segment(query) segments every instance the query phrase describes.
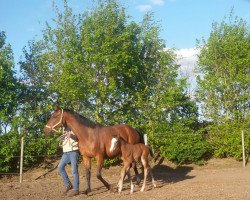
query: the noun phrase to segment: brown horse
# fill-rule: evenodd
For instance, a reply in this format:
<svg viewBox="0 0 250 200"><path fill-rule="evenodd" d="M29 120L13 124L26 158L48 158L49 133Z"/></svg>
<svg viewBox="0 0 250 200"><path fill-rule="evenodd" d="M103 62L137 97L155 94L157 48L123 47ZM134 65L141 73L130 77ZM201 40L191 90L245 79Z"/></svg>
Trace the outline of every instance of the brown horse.
<svg viewBox="0 0 250 200"><path fill-rule="evenodd" d="M118 134L125 140L129 143L133 144L138 143L143 141L142 137L137 130L127 125L104 126L100 124L92 122L92 121L74 112L67 109L62 109L58 106L47 123L44 128L44 133L49 134L53 131L57 131L61 126L68 127L75 133L78 138L79 142L79 150L83 158L84 163L86 171L86 185L87 183L86 192L87 195L91 190L90 184L91 170L91 158L95 158L97 163L97 177L104 185L107 189L111 189L109 183L104 180L101 174L101 170L103 166L103 162L105 157L114 157L121 153L117 150L110 152L110 148L112 136ZM138 182L139 180L138 172L136 166L134 168L137 180Z"/></svg>
<svg viewBox="0 0 250 200"><path fill-rule="evenodd" d="M124 167L122 168L120 178L118 184L118 192L121 193L123 185L123 181L126 174L127 174L130 182L131 188L130 193L133 193L134 186L133 185L130 174L130 169L133 164L134 166L136 162L140 162L143 166L144 170L144 179L142 187L140 191L143 192L145 189L147 176L149 172L151 174L153 187L156 187L151 167L150 167L148 158L150 154L152 158L154 158L152 150L147 146L146 145L141 143L135 144L131 144L127 143L119 134L117 136L113 136L112 140L111 141L111 145L110 150L111 152L117 149L121 149L121 159L122 157Z"/></svg>

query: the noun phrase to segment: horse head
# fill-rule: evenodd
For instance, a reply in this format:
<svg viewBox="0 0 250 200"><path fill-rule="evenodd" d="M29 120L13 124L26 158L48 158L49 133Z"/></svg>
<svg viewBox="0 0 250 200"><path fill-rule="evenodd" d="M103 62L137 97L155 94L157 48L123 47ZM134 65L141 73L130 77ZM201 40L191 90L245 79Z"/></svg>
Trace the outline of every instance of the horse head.
<svg viewBox="0 0 250 200"><path fill-rule="evenodd" d="M54 112L51 117L48 121L43 130L45 134L51 134L52 130L53 131L57 132L60 127L63 126L63 125L62 121L64 113L63 109L58 106L57 106Z"/></svg>

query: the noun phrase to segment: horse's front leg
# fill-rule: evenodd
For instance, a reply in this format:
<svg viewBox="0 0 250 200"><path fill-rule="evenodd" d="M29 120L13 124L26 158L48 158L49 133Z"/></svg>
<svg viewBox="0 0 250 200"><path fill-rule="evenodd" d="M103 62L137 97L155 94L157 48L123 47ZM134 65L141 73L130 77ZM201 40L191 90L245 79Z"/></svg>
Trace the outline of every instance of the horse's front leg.
<svg viewBox="0 0 250 200"><path fill-rule="evenodd" d="M86 189L85 194L87 194L91 192L90 180L91 176L91 158L83 156L84 166L85 166L86 178Z"/></svg>
<svg viewBox="0 0 250 200"><path fill-rule="evenodd" d="M109 183L103 179L101 172L103 164L103 156L99 155L101 156L97 156L96 158L97 164L97 177L104 185L109 191L110 189L111 188Z"/></svg>

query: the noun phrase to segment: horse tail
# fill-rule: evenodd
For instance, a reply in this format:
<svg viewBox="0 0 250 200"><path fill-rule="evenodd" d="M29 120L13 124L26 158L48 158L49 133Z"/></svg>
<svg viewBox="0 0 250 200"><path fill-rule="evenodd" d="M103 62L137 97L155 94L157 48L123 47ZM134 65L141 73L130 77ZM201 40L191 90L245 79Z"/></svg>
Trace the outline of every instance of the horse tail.
<svg viewBox="0 0 250 200"><path fill-rule="evenodd" d="M136 129L135 129L137 132L140 138L139 144L140 143L141 143L145 144L144 137L144 132L143 134L140 130Z"/></svg>

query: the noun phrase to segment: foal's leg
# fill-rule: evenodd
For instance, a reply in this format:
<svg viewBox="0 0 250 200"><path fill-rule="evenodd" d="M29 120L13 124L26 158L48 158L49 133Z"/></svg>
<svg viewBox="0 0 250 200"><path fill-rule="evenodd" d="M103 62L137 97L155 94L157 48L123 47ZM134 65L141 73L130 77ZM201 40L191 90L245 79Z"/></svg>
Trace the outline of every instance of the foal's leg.
<svg viewBox="0 0 250 200"><path fill-rule="evenodd" d="M144 176L143 185L140 191L143 192L145 189L147 176L148 174L148 162L147 157L146 157L143 155L142 154L141 161L144 168Z"/></svg>
<svg viewBox="0 0 250 200"><path fill-rule="evenodd" d="M86 178L86 182L87 186L86 184L86 189L85 193L87 194L91 192L90 182L91 174L91 158L83 156L84 166L85 164Z"/></svg>
<svg viewBox="0 0 250 200"><path fill-rule="evenodd" d="M118 192L121 193L123 187L123 183L126 173L127 173L129 180L132 181L131 179L130 172L130 167L131 167L129 162L124 162L123 164L124 166L121 171L120 176L120 178L118 184Z"/></svg>
<svg viewBox="0 0 250 200"><path fill-rule="evenodd" d="M123 181L126 173L126 169L125 164L121 171L120 176L120 178L118 182L118 192L121 193L123 185Z"/></svg>
<svg viewBox="0 0 250 200"><path fill-rule="evenodd" d="M133 167L135 174L136 180L136 184L139 185L140 181L140 179L138 171L136 164L135 162L133 165Z"/></svg>
<svg viewBox="0 0 250 200"><path fill-rule="evenodd" d="M131 188L130 193L132 194L134 190L134 186L131 178L130 171L130 166L129 166L126 171L126 172L128 176L128 180L129 178Z"/></svg>
<svg viewBox="0 0 250 200"><path fill-rule="evenodd" d="M101 174L101 172L103 164L103 157L104 156L100 155L96 157L97 165L97 177L104 185L108 190L110 190L110 186L108 182L104 180Z"/></svg>
<svg viewBox="0 0 250 200"><path fill-rule="evenodd" d="M152 169L149 165L149 171L152 179L152 183L154 188L157 187L155 183L154 177L152 171Z"/></svg>

